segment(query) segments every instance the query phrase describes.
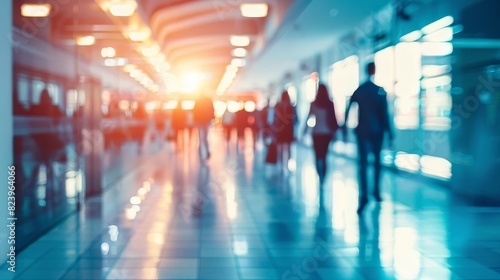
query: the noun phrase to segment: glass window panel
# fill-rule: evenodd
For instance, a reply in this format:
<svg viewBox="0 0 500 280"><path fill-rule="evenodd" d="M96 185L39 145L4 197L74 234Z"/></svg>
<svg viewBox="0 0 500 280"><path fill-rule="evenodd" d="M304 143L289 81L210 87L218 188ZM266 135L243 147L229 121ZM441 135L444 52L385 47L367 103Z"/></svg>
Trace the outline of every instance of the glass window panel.
<svg viewBox="0 0 500 280"><path fill-rule="evenodd" d="M19 102L25 107L29 107L30 102L29 97L29 81L27 77L21 75L18 80L17 89L17 97Z"/></svg>
<svg viewBox="0 0 500 280"><path fill-rule="evenodd" d="M32 81L32 104L39 104L40 100L40 96L42 91L45 87L45 83L43 81L36 79Z"/></svg>

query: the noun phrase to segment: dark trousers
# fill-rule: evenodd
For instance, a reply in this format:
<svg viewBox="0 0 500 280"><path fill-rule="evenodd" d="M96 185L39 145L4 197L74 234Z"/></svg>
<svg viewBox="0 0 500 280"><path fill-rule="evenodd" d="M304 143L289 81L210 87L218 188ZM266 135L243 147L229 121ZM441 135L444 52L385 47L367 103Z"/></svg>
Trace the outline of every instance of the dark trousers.
<svg viewBox="0 0 500 280"><path fill-rule="evenodd" d="M313 141L313 147L315 152L316 160L316 166L319 177L322 179L325 177L327 169L327 164L326 157L328 150L329 144L332 139L332 135L326 134L314 134L312 135Z"/></svg>
<svg viewBox="0 0 500 280"><path fill-rule="evenodd" d="M359 183L360 205L365 205L368 201L368 157L371 152L374 156L374 176L373 193L376 198L380 198L380 175L381 167L380 156L383 140L383 135L372 136L368 137L358 135L357 139L358 141L359 174Z"/></svg>

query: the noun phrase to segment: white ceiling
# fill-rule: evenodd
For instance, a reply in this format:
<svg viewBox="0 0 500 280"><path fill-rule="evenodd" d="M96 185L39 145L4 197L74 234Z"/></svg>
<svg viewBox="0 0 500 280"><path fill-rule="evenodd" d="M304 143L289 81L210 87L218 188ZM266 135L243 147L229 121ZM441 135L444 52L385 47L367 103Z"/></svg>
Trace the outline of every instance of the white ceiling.
<svg viewBox="0 0 500 280"><path fill-rule="evenodd" d="M265 90L268 85L282 79L286 73L298 68L300 61L306 59L330 46L337 40L352 30L366 18L373 14L388 4L389 0L314 0L302 1L298 0L289 10L290 20L285 19L282 25L259 54L243 69L230 90L235 92L242 91Z"/></svg>

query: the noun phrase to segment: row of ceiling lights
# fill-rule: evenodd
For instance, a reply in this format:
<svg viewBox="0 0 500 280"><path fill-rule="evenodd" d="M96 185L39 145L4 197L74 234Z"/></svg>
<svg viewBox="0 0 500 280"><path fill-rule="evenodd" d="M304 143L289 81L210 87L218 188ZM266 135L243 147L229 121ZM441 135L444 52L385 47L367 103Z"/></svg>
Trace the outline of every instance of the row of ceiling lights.
<svg viewBox="0 0 500 280"><path fill-rule="evenodd" d="M230 42L232 46L237 47L232 50L232 55L235 57L231 60L231 64L226 67L226 71L221 80L216 91L217 94L220 95L224 94L232 84L235 78L239 68L244 67L246 64L245 56L246 58L248 51L244 48L250 46L250 37L245 35L236 35L230 37ZM240 5L240 9L242 16L247 17L266 17L268 12L268 5L265 3L244 3Z"/></svg>
<svg viewBox="0 0 500 280"><path fill-rule="evenodd" d="M166 60L164 55L160 53L160 46L155 42L147 42L150 37L151 32L147 26L139 20L133 28L127 28L124 35L134 42L145 42L137 50L155 69L159 73L165 78L168 73L170 66ZM217 94L222 94L227 91L236 76L239 67L245 67L247 51L244 47L249 46L250 42L249 36L230 36L230 43L236 47L232 52L233 58L222 79L217 90ZM123 58L113 58L116 54L115 50L111 47L106 47L101 50L101 55L104 59L104 64L111 67L124 66L124 70L150 91L156 92L159 91L159 86L153 82L151 83L152 79L134 65L127 64L127 59ZM136 0L103 0L97 2L102 9L117 17L133 17L137 8L137 4ZM243 17L266 17L268 12L268 5L265 3L241 3L240 10ZM24 4L21 8L22 15L28 17L45 17L49 15L51 8L50 4ZM96 41L94 36L89 35L76 37L76 43L81 46L87 46L94 45ZM133 77L131 73L135 73Z"/></svg>

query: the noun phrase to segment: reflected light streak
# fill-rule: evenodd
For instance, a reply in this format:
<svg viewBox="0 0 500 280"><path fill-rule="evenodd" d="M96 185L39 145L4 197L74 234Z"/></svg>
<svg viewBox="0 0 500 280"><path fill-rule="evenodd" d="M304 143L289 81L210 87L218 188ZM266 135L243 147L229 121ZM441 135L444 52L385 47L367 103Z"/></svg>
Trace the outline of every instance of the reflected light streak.
<svg viewBox="0 0 500 280"><path fill-rule="evenodd" d="M418 171L420 167L419 162L420 157L416 154L405 154L407 153L398 152L396 156L396 158L394 162L395 164L398 168L414 172Z"/></svg>
<svg viewBox="0 0 500 280"><path fill-rule="evenodd" d="M25 4L21 5L21 15L25 17L46 17L50 14L51 6L50 4Z"/></svg>
<svg viewBox="0 0 500 280"><path fill-rule="evenodd" d="M107 228L109 229L108 232L111 241L116 242L118 239L119 231L117 226L115 225L111 225Z"/></svg>
<svg viewBox="0 0 500 280"><path fill-rule="evenodd" d="M433 175L439 177L447 179L451 178L451 173L452 163L447 160L443 158L425 155L420 158L420 163L422 172L429 175Z"/></svg>
<svg viewBox="0 0 500 280"><path fill-rule="evenodd" d="M102 255L107 255L109 251L110 247L108 243L105 242L101 244L101 251Z"/></svg>
<svg viewBox="0 0 500 280"><path fill-rule="evenodd" d="M234 250L234 254L238 256L243 256L248 254L248 245L247 241L234 241L233 244Z"/></svg>
<svg viewBox="0 0 500 280"><path fill-rule="evenodd" d="M452 16L446 16L426 26L421 29L424 34L429 34L438 30L442 28L446 27L450 25L454 22L454 20Z"/></svg>
<svg viewBox="0 0 500 280"><path fill-rule="evenodd" d="M397 275L405 279L416 279L418 276L421 269L420 253L415 249L416 244L418 240L417 232L414 228L406 227L397 227L394 231L394 268Z"/></svg>

